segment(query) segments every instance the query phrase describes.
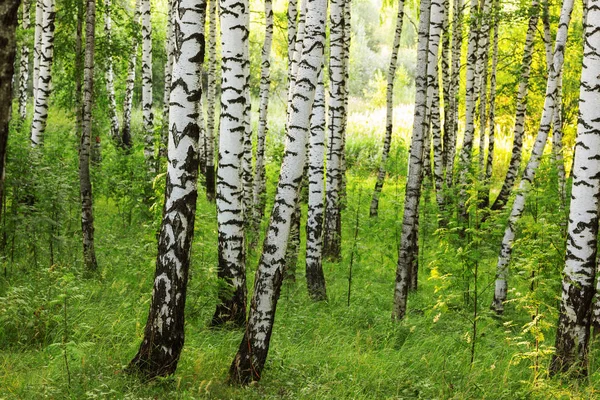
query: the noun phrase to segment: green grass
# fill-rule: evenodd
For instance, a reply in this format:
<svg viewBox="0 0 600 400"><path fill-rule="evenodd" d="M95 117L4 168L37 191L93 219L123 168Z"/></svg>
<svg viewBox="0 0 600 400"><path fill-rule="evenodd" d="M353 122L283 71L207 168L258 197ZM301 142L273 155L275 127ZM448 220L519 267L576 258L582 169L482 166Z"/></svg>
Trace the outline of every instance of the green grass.
<svg viewBox="0 0 600 400"><path fill-rule="evenodd" d="M7 276L0 278L0 398L5 399L106 399L193 399L200 398L251 399L278 398L300 399L464 399L593 398L600 394L599 350L592 349L589 379L574 382L566 377L547 378L547 368L553 343L562 254L549 248L560 243L559 222L552 187L552 168L545 162L535 195L531 198L515 248L509 306L501 318L487 310L492 298L495 263L505 216L494 216L465 243L452 229L437 231L433 198L421 208L421 242L419 290L409 296L407 319L395 324L390 319L397 257L397 242L403 201L406 147L395 145L391 162L393 173L384 186L378 219L367 218L376 164L360 152L362 140L359 130L348 138L353 161L348 183L348 206L343 215L343 257L341 263L324 265L329 301L313 304L306 292L301 251L296 284L285 283L281 295L269 356L260 383L241 388L227 384L227 372L244 332L238 330L208 328L218 294L215 208L200 194L186 311L186 343L175 376L146 383L123 372L141 342L151 294L160 206L147 210L161 195L160 181L146 200L139 193L146 184L138 179L141 167L106 145L103 170L96 170L96 239L100 276L88 277L82 272L76 186L75 141L68 127L68 116L57 116L51 121L47 155L43 160L45 182L66 175L64 186L43 185L35 190L46 194L35 211L18 210L17 217L8 218L8 232L15 231L15 256L2 258L2 268L7 267ZM471 366L473 271L478 266L479 315L475 359ZM357 208L360 222L353 269L351 305L347 305L348 276ZM248 257L248 285L250 292L260 249L252 249ZM16 134L12 149L24 152L27 145L23 135ZM25 159L10 158L8 171L25 169ZM55 264L49 263L50 226L58 226L53 235ZM270 163L268 172L271 198L278 168ZM530 291L531 272L535 271L536 290ZM59 210L52 214L52 204L61 199ZM9 178L9 197L17 183ZM139 150L130 157L140 162Z"/></svg>

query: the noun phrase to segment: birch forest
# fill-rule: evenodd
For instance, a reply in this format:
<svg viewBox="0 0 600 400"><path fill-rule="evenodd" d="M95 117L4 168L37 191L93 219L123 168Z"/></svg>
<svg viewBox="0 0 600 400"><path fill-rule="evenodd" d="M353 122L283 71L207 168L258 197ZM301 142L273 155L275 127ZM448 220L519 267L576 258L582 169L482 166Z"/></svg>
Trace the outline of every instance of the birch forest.
<svg viewBox="0 0 600 400"><path fill-rule="evenodd" d="M597 399L600 389L600 0L1 0L0 11L0 399Z"/></svg>

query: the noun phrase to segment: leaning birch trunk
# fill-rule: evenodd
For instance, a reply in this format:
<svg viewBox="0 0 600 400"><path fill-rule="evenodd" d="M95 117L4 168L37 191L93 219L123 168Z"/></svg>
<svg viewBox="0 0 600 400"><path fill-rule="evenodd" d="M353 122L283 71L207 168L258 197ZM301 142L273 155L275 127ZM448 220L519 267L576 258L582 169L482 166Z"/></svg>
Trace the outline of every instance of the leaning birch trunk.
<svg viewBox="0 0 600 400"><path fill-rule="evenodd" d="M19 75L19 114L23 121L26 117L27 111L28 91L30 47L29 46L28 40L25 39L21 47L20 68ZM31 4L30 0L23 0L22 21L22 25L23 31L27 32L30 28L30 8Z"/></svg>
<svg viewBox="0 0 600 400"><path fill-rule="evenodd" d="M55 0L44 0L44 13L42 35L42 39L40 43L40 54L39 75L37 89L37 94L35 97L34 111L31 130L31 143L32 147L36 147L41 144L46 127L48 114L49 100L51 89L51 71L53 62L54 48L55 12Z"/></svg>
<svg viewBox="0 0 600 400"><path fill-rule="evenodd" d="M553 63L552 68L549 73L546 91L544 107L537 136L529 161L523 174L505 231L497 264L494 299L491 307L498 313L502 313L507 294L507 284L508 268L518 221L524 210L527 195L531 186L551 128L555 106L556 94L564 59L564 49L566 45L568 28L573 7L573 0L565 0L562 7L556 39Z"/></svg>
<svg viewBox="0 0 600 400"><path fill-rule="evenodd" d="M370 217L376 217L378 213L379 198L385 179L387 171L387 159L389 155L391 144L393 128L393 98L395 75L398 63L398 54L403 25L404 9L404 0L399 0L396 21L396 25L392 50L390 61L387 73L386 100L386 127L380 164L375 187L372 197L370 208Z"/></svg>
<svg viewBox="0 0 600 400"><path fill-rule="evenodd" d="M443 0L432 0L430 8L430 18L427 66L427 114L430 120L425 122L431 125L431 136L434 153L434 169L433 174L436 191L436 201L440 209L443 207L443 162L442 135L440 121L440 111L438 71L439 50L441 38L443 31L444 22L446 18L446 2ZM430 154L427 150L429 146L425 146L424 160L430 160Z"/></svg>
<svg viewBox="0 0 600 400"><path fill-rule="evenodd" d="M216 327L228 323L242 327L246 321L246 278L244 230L245 224L243 203L242 160L246 128L244 121L247 100L243 89L247 82L247 70L244 65L247 61L243 48L247 45L249 31L245 23L249 5L248 0L221 0L220 17L221 21L222 83L219 146L219 161L217 173L217 196L216 200L218 227L218 277L231 287L219 292L219 303L213 316L211 324Z"/></svg>
<svg viewBox="0 0 600 400"><path fill-rule="evenodd" d="M167 149L169 132L170 126L169 119L170 101L169 103L171 88L173 64L175 56L176 47L175 46L175 26L174 21L177 10L175 8L178 3L174 0L168 0L168 7L165 48L166 60L164 67L164 79L163 102L163 117L159 153L159 157L164 157Z"/></svg>
<svg viewBox="0 0 600 400"><path fill-rule="evenodd" d="M79 166L80 196L82 207L82 224L83 246L84 265L89 272L93 272L97 271L98 267L96 259L94 241L94 227L92 186L90 175L90 158L91 148L93 93L94 71L95 33L95 9L96 5L95 0L87 0L86 13L86 26L83 90L83 128L81 133L79 153ZM44 69L40 69L40 79L42 78ZM43 93L43 89L41 85L39 89L39 94Z"/></svg>
<svg viewBox="0 0 600 400"><path fill-rule="evenodd" d="M325 279L322 264L323 236L324 190L324 165L325 143L325 90L323 82L323 64L318 80L310 122L310 132L308 166L308 208L306 228L306 277L308 293L312 300L319 301L327 299Z"/></svg>
<svg viewBox="0 0 600 400"><path fill-rule="evenodd" d="M106 44L108 53L106 57L106 80L107 92L109 103L109 115L111 126L111 137L115 143L120 143L119 134L120 130L118 117L117 114L117 108L115 95L112 50L111 48L112 44L112 35L111 4L111 0L104 0L104 24L106 39Z"/></svg>
<svg viewBox="0 0 600 400"><path fill-rule="evenodd" d="M554 373L567 371L573 368L581 375L587 375L592 300L594 295L594 286L596 270L597 243L600 200L600 123L597 106L600 102L600 94L598 90L600 83L600 0L588 0L588 17L584 27L584 39L585 45L580 90L578 131L577 135L571 200L569 216L566 258L563 277L561 302L555 347L556 351L549 369Z"/></svg>
<svg viewBox="0 0 600 400"><path fill-rule="evenodd" d="M205 0L176 0L178 12L175 21L178 38L175 45L175 56L169 112L171 124L169 138L165 198L162 221L158 241L158 251L151 303L143 339L138 352L129 365L131 371L139 372L148 378L171 375L175 372L184 342L184 314L187 284L193 238L197 196L198 160L199 139L201 128L198 117L202 113L200 100L202 95L201 68L204 57L204 25L206 5Z"/></svg>
<svg viewBox="0 0 600 400"><path fill-rule="evenodd" d="M40 63L42 51L42 35L44 20L44 12L45 0L36 0L35 17L34 42L33 51L33 97L34 105L37 95L37 91L39 80Z"/></svg>
<svg viewBox="0 0 600 400"><path fill-rule="evenodd" d="M298 0L288 0L287 17L287 24L288 46L288 93L289 93L293 86L293 82L292 78L293 74L292 71L294 68L294 57L296 49L295 43L296 43L297 28L298 12L299 14L298 5ZM288 94L288 99L288 101L290 97ZM289 110L289 104L288 107Z"/></svg>
<svg viewBox="0 0 600 400"><path fill-rule="evenodd" d="M289 109L292 99L295 82L298 69L298 65L301 60L303 43L305 31L305 20L307 8L307 0L300 0L298 12L298 19L297 24L295 27L296 35L294 41L294 49L292 54L291 69L289 77L288 96L288 109Z"/></svg>
<svg viewBox="0 0 600 400"><path fill-rule="evenodd" d="M10 99L12 95L12 80L16 55L16 37L15 33L18 23L18 16L19 0L12 0L0 2L0 19L3 23L0 26L0 40L4 45L0 47L0 99ZM9 131L9 124L11 117L12 105L12 101L2 101L0 104L0 204L3 204L6 153Z"/></svg>
<svg viewBox="0 0 600 400"><path fill-rule="evenodd" d="M471 0L470 23L467 54L466 73L465 125L465 129L462 149L460 153L459 170L459 179L460 191L458 199L458 211L463 220L466 218L466 211L465 207L467 194L467 181L471 168L473 143L474 139L477 84L478 45L479 39L479 9L477 0Z"/></svg>
<svg viewBox="0 0 600 400"><path fill-rule="evenodd" d="M151 175L155 170L157 165L155 155L153 121L154 117L152 107L153 103L152 72L152 37L151 14L151 7L150 0L141 0L142 38L142 100L143 120L144 154Z"/></svg>
<svg viewBox="0 0 600 400"><path fill-rule="evenodd" d="M266 200L266 180L265 157L265 142L268 131L268 107L271 81L270 76L271 49L272 45L273 27L273 17L272 4L271 0L265 0L265 37L262 50L260 93L259 118L257 135L256 156L253 187L253 225L252 230L254 234L254 242L258 241L260 223L264 215Z"/></svg>
<svg viewBox="0 0 600 400"><path fill-rule="evenodd" d="M417 230L418 222L419 200L421 191L422 179L424 139L425 131L428 127L426 119L427 97L427 70L428 48L428 35L431 4L429 0L421 0L417 52L417 66L415 82L416 91L414 116L405 199L401 237L394 292L394 302L392 314L392 320L402 320L406 312L407 297L413 264L417 261L417 253L418 235Z"/></svg>
<svg viewBox="0 0 600 400"><path fill-rule="evenodd" d="M446 185L448 188L452 187L454 179L454 168L457 138L458 134L458 100L460 85L460 74L462 46L462 34L463 0L455 0L454 4L452 28L452 63L450 80L449 101L449 112L444 116L449 122L445 123L444 140L444 150L446 157L445 171L446 173Z"/></svg>
<svg viewBox="0 0 600 400"><path fill-rule="evenodd" d="M207 95L207 116L205 137L206 143L206 152L205 156L206 160L205 173L206 194L208 201L214 202L216 197L215 188L214 148L215 142L214 136L215 130L215 115L216 93L216 32L217 4L218 0L208 0L209 8L208 14L209 18L208 28L209 34L208 42Z"/></svg>
<svg viewBox="0 0 600 400"><path fill-rule="evenodd" d="M340 195L343 171L342 159L343 155L343 135L344 103L345 80L344 71L344 5L346 0L332 0L330 11L330 49L329 78L330 82L328 128L329 132L327 158L325 215L323 256L333 261L339 261L341 257L341 209Z"/></svg>
<svg viewBox="0 0 600 400"><path fill-rule="evenodd" d="M254 294L249 313L248 322L244 336L230 369L230 379L240 385L260 380L267 357L283 275L284 258L289 234L291 218L295 204L298 200L298 191L304 169L308 136L310 125L309 121L322 60L325 41L325 33L327 0L309 0L310 4L307 14L304 44L295 87L293 106L289 113L290 119L290 130L286 145L271 219L263 247L263 251L256 274Z"/></svg>
<svg viewBox="0 0 600 400"><path fill-rule="evenodd" d="M133 27L131 48L131 52L128 61L128 70L123 109L123 120L121 136L121 140L123 148L128 149L132 147L133 143L131 133L131 123L133 103L133 98L135 82L136 65L137 63L138 41L141 0L136 0L133 21Z"/></svg>
<svg viewBox="0 0 600 400"><path fill-rule="evenodd" d="M492 211L502 209L507 202L514 185L520 167L522 156L522 148L527 104L528 86L531 67L534 44L534 36L536 33L539 16L539 7L538 0L532 0L530 8L530 16L526 36L521 66L521 71L516 101L516 106L515 123L513 133L513 142L509 166L501 189L499 193L491 207Z"/></svg>

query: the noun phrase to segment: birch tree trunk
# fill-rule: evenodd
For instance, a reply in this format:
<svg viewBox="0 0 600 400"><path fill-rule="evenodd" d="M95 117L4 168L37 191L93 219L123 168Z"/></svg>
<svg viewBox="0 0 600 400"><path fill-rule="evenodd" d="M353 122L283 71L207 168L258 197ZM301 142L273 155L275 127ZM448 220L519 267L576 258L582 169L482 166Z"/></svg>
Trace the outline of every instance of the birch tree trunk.
<svg viewBox="0 0 600 400"><path fill-rule="evenodd" d="M323 65L321 70L317 84L310 122L309 154L308 163L308 208L306 228L306 277L308 292L312 300L319 301L327 299L325 279L322 266L323 250L323 229L324 195L325 123L325 90L323 82Z"/></svg>
<svg viewBox="0 0 600 400"><path fill-rule="evenodd" d="M166 60L164 67L164 80L163 103L163 117L159 153L159 157L164 157L168 144L168 137L170 125L169 122L169 112L170 106L169 101L171 89L173 62L175 55L175 28L174 19L177 11L175 8L178 3L174 0L168 0L168 7L165 48Z"/></svg>
<svg viewBox="0 0 600 400"><path fill-rule="evenodd" d="M143 340L138 352L129 365L130 370L137 371L150 378L170 375L175 372L184 342L184 311L194 229L197 195L199 137L201 129L198 118L202 111L199 107L202 94L201 68L204 57L204 27L206 4L205 0L176 0L177 13L175 21L177 36L169 112L170 127L165 195L162 222L158 240L158 251L151 303Z"/></svg>
<svg viewBox="0 0 600 400"><path fill-rule="evenodd" d="M257 135L257 145L253 187L253 229L255 241L258 240L260 224L264 214L266 202L266 187L265 150L265 142L268 131L268 107L271 81L270 76L271 49L272 45L273 27L273 17L272 4L271 0L265 0L265 37L262 50L260 92L259 119Z"/></svg>
<svg viewBox="0 0 600 400"><path fill-rule="evenodd" d="M304 169L306 154L306 147L310 125L309 121L322 61L325 39L325 31L327 8L327 0L310 0L306 20L306 31L296 84L294 88L293 106L290 112L290 129L283 160L272 215L256 275L254 293L245 334L230 369L230 378L233 382L244 384L259 380L267 357L283 275L284 258L288 240L291 218L295 204L298 200L298 191Z"/></svg>
<svg viewBox="0 0 600 400"><path fill-rule="evenodd" d="M450 81L449 100L449 112L444 116L449 122L445 123L444 142L444 151L446 155L445 161L446 183L447 187L452 187L454 179L454 168L458 127L458 100L460 85L460 76L462 45L462 38L463 0L455 0L454 4L452 28L452 64Z"/></svg>
<svg viewBox="0 0 600 400"><path fill-rule="evenodd" d="M124 148L127 149L131 148L133 144L131 134L131 121L133 102L133 95L135 83L135 77L137 60L139 27L140 15L141 0L136 0L133 21L133 27L131 48L131 52L128 61L128 71L126 83L126 88L123 109L123 123L121 135L121 141Z"/></svg>
<svg viewBox="0 0 600 400"><path fill-rule="evenodd" d="M21 47L20 67L19 76L19 114L22 120L26 119L27 110L28 92L29 70L29 66L30 44L25 39ZM30 28L30 7L31 5L30 0L23 0L22 7L22 25L23 31L27 32Z"/></svg>
<svg viewBox="0 0 600 400"><path fill-rule="evenodd" d="M250 65L249 42L249 35L242 38L242 48L241 46L243 61L242 66L245 79L245 84L241 87L244 98L243 123L244 129L242 162L241 169L242 174L243 196L243 204L244 222L249 228L252 215L252 199L253 179L252 156L252 138L251 115L250 80ZM242 26L238 29L244 29L249 32L250 26L250 11L241 14L241 21Z"/></svg>
<svg viewBox="0 0 600 400"><path fill-rule="evenodd" d="M208 47L208 65L207 100L206 143L207 143L205 156L206 160L205 172L206 194L209 201L215 201L215 179L214 156L214 150L215 138L214 140L215 124L216 84L216 30L217 4L218 0L208 0L209 10L209 23L208 28L209 32Z"/></svg>
<svg viewBox="0 0 600 400"><path fill-rule="evenodd" d="M142 101L143 119L144 153L150 173L156 170L157 163L156 163L154 139L154 132L153 121L154 117L152 108L153 104L153 91L152 84L153 80L152 71L152 37L151 14L151 7L150 0L140 0L142 27Z"/></svg>
<svg viewBox="0 0 600 400"><path fill-rule="evenodd" d="M0 42L4 44L0 49L0 99L11 99L12 93L12 80L16 55L16 37L15 33L18 23L18 11L20 0L13 0L0 2L0 20L3 22L0 26ZM9 131L9 124L11 117L12 101L2 101L0 104L0 204L3 204L6 153Z"/></svg>
<svg viewBox="0 0 600 400"><path fill-rule="evenodd" d="M494 26L491 73L490 78L490 99L489 114L488 118L489 122L489 132L488 151L485 172L485 184L488 185L491 180L493 169L494 152L495 142L495 110L496 88L497 79L496 78L498 62L498 50L499 28L499 20L496 19ZM485 197L483 203L485 207L489 206L489 191L485 192Z"/></svg>
<svg viewBox="0 0 600 400"><path fill-rule="evenodd" d="M524 210L526 198L532 183L546 143L553 119L556 95L560 73L563 63L569 23L573 6L573 0L565 0L562 6L555 46L553 64L552 68L549 73L543 111L541 117L540 125L536 139L529 161L523 174L505 231L497 265L494 300L491 307L501 314L504 307L503 303L506 299L508 270L516 229L516 225Z"/></svg>
<svg viewBox="0 0 600 400"><path fill-rule="evenodd" d="M216 201L218 225L218 277L231 287L219 292L219 301L211 323L215 327L229 322L242 327L246 321L246 282L244 224L244 191L242 179L242 158L244 154L244 141L246 133L245 116L247 99L244 88L248 83L245 53L249 32L246 23L249 10L248 0L220 0L222 69L222 83L219 146L219 163L217 173L217 196Z"/></svg>
<svg viewBox="0 0 600 400"><path fill-rule="evenodd" d="M39 75L31 130L31 143L32 147L36 147L41 144L46 127L49 103L48 103L51 90L51 70L53 61L54 49L55 9L55 0L44 0L44 14L42 28L42 38L39 49L40 60L39 67Z"/></svg>
<svg viewBox="0 0 600 400"><path fill-rule="evenodd" d="M339 261L341 257L341 227L340 198L343 175L342 159L344 150L343 145L345 80L344 63L344 14L345 0L332 0L330 11L330 47L329 78L330 82L328 127L329 133L327 157L325 216L323 256L333 261Z"/></svg>
<svg viewBox="0 0 600 400"><path fill-rule="evenodd" d="M288 101L291 97L289 94L292 89L294 80L292 78L295 61L294 54L295 56L296 47L297 23L299 11L298 8L298 0L288 0L287 17L288 52ZM289 104L288 107L289 110Z"/></svg>
<svg viewBox="0 0 600 400"><path fill-rule="evenodd" d="M39 80L40 67L40 63L42 51L42 34L44 22L44 12L45 0L36 0L35 17L34 42L33 53L33 94L34 106L36 99L37 95L37 91Z"/></svg>
<svg viewBox="0 0 600 400"><path fill-rule="evenodd" d="M106 58L106 80L107 92L109 103L109 115L111 127L111 137L116 143L120 142L119 134L120 130L116 103L114 84L113 59L112 56L112 34L111 5L111 0L104 0L104 26L106 38L107 51L108 51Z"/></svg>
<svg viewBox="0 0 600 400"><path fill-rule="evenodd" d="M94 75L95 29L95 9L96 5L95 0L87 0L86 7L86 27L83 94L83 127L80 140L79 157L79 165L80 197L82 205L82 224L83 246L84 265L89 272L94 272L98 270L94 244L94 226L92 185L90 175L90 161L92 126L93 89ZM43 93L42 80L44 69L43 66L40 70L40 80L39 95Z"/></svg>
<svg viewBox="0 0 600 400"><path fill-rule="evenodd" d="M418 215L422 181L424 138L428 125L426 118L427 100L427 76L428 42L431 4L429 0L420 0L420 15L417 50L417 67L415 81L416 88L414 117L409 160L408 176L407 178L401 237L394 292L394 302L392 314L392 320L402 320L406 312L406 304L411 272L418 257L417 247L418 243Z"/></svg>
<svg viewBox="0 0 600 400"><path fill-rule="evenodd" d="M387 161L391 145L393 126L393 96L395 76L398 63L398 52L400 44L404 14L404 0L399 0L396 21L396 25L390 61L387 73L386 100L386 127L380 164L375 187L372 197L370 208L370 217L377 217L378 211L379 197L383 186L387 171Z"/></svg>
<svg viewBox="0 0 600 400"><path fill-rule="evenodd" d="M574 367L576 372L582 375L587 375L592 300L594 293L600 199L600 123L597 106L600 102L600 93L598 89L600 82L600 0L587 0L588 17L584 27L584 41L585 45L580 90L578 131L575 147L575 155L571 202L569 215L566 259L563 277L561 302L555 347L556 351L549 369L553 373L564 372Z"/></svg>
<svg viewBox="0 0 600 400"><path fill-rule="evenodd" d="M539 5L538 0L532 0L530 8L529 19L521 65L521 73L519 79L519 84L516 101L516 106L515 123L513 131L513 142L509 166L502 187L499 193L491 207L492 210L498 210L503 208L507 201L513 189L516 178L519 170L522 157L522 146L527 103L528 87L534 44L534 36L536 32L539 15Z"/></svg>
<svg viewBox="0 0 600 400"><path fill-rule="evenodd" d="M75 94L76 136L80 141L83 122L83 107L82 103L83 95L83 85L82 81L83 75L84 54L83 49L83 32L84 16L85 12L84 7L85 6L84 2L77 2L77 18L76 27L74 72Z"/></svg>

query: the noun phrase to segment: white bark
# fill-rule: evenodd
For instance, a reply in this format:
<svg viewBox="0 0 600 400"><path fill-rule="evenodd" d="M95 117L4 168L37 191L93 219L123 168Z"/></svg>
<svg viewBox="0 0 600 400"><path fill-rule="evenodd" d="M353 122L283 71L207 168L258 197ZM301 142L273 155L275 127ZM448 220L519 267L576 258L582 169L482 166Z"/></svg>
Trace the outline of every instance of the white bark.
<svg viewBox="0 0 600 400"><path fill-rule="evenodd" d="M587 358L590 330L591 308L596 268L597 244L600 198L600 121L598 114L600 75L600 0L588 0L588 18L585 24L584 39L585 43L579 105L579 121L575 149L572 194L567 231L568 235L565 264L563 277L560 313L556 341L556 353L552 365L553 372L566 371L575 363L579 363L585 373L587 369ZM555 53L555 59L560 56Z"/></svg>
<svg viewBox="0 0 600 400"><path fill-rule="evenodd" d="M209 0L208 46L207 89L207 116L205 137L206 149L205 154L206 164L205 168L206 182L206 193L209 201L214 201L215 197L215 170L214 166L215 128L216 83L216 73L217 69L216 50L216 34L217 4L218 0Z"/></svg>
<svg viewBox="0 0 600 400"><path fill-rule="evenodd" d="M29 69L30 44L25 40L21 47L19 78L19 114L21 119L25 119L27 111L28 91ZM25 32L30 29L30 12L31 0L24 0L22 6L22 27Z"/></svg>
<svg viewBox="0 0 600 400"><path fill-rule="evenodd" d="M37 94L35 97L34 112L31 130L31 143L32 147L36 147L41 144L46 127L49 103L49 98L51 91L51 70L53 61L54 49L55 9L55 0L44 0L44 14L42 26L42 37L39 48L40 52L39 74L37 88Z"/></svg>
<svg viewBox="0 0 600 400"><path fill-rule="evenodd" d="M106 80L107 92L109 103L109 115L111 126L111 136L115 142L119 142L119 134L120 130L116 103L114 84L113 59L111 45L112 47L112 33L111 4L111 0L104 0L104 26L108 53L106 57Z"/></svg>
<svg viewBox="0 0 600 400"><path fill-rule="evenodd" d="M141 0L136 0L133 21L134 31L132 36L131 51L128 61L127 77L123 109L123 124L122 128L121 139L123 146L127 148L132 146L131 131L131 121L133 102L133 94L134 90L138 47L138 40L137 36L139 28L140 16Z"/></svg>
<svg viewBox="0 0 600 400"><path fill-rule="evenodd" d="M44 8L45 0L35 0L36 7L35 8L35 23L34 36L33 59L33 99L35 105L35 100L37 95L37 91L39 80L39 76L40 64L42 51L42 35L44 20Z"/></svg>
<svg viewBox="0 0 600 400"><path fill-rule="evenodd" d="M527 195L531 186L551 128L555 106L555 101L560 72L562 68L564 59L564 52L573 4L573 0L565 0L562 7L556 39L553 61L553 65L548 77L544 107L536 140L528 163L522 177L504 235L497 265L494 301L493 306L498 313L503 312L503 303L506 299L508 268L512 251L512 247L516 232L516 225L524 210Z"/></svg>
<svg viewBox="0 0 600 400"><path fill-rule="evenodd" d="M142 38L142 98L143 120L143 134L145 143L144 154L151 172L155 169L155 157L154 134L153 121L154 117L152 107L153 103L152 99L153 95L152 80L152 37L151 14L151 7L150 0L141 0Z"/></svg>
<svg viewBox="0 0 600 400"><path fill-rule="evenodd" d="M175 38L175 23L177 2L174 0L168 0L168 8L166 34L166 41L165 45L166 61L164 67L164 80L163 103L163 116L160 145L159 156L164 156L164 151L168 144L168 133L170 125L169 118L169 112L170 106L169 101L171 89L173 63L176 55Z"/></svg>
<svg viewBox="0 0 600 400"><path fill-rule="evenodd" d="M252 215L252 200L253 178L252 155L252 138L251 115L250 80L250 66L249 43L249 35L243 38L242 46L243 64L243 73L246 79L245 84L241 87L243 92L244 100L243 122L245 131L243 141L242 171L243 193L244 216L245 222L249 227ZM243 28L249 31L250 27L250 12L242 13L240 22Z"/></svg>
<svg viewBox="0 0 600 400"><path fill-rule="evenodd" d="M326 0L311 0L306 19L306 33L304 43L302 60L299 66L296 84L294 88L293 106L289 113L290 117L290 129L286 145L271 219L264 244L255 282L255 288L244 339L234 361L230 372L235 380L244 383L259 379L267 356L282 279L285 254L289 235L292 214L298 198L298 192L304 168L309 129L310 125L309 121L322 60L325 38L326 10L327 4Z"/></svg>

